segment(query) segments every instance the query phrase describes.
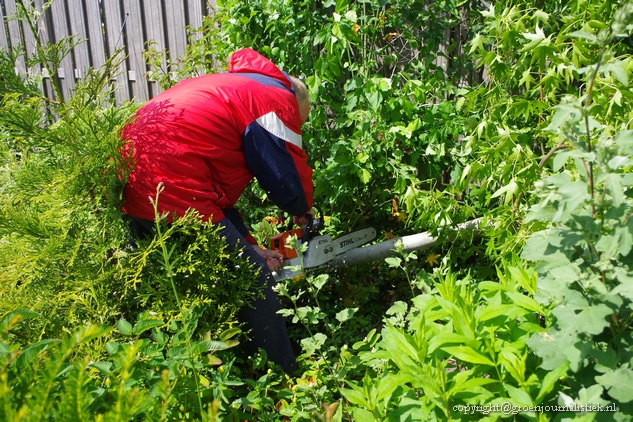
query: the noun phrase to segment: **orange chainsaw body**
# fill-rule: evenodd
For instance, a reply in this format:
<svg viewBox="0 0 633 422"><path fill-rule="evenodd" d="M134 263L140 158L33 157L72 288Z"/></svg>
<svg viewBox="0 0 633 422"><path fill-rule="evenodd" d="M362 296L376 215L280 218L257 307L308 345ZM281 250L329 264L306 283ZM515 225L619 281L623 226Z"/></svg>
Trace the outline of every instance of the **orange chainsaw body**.
<svg viewBox="0 0 633 422"><path fill-rule="evenodd" d="M271 238L270 245L270 250L275 250L282 254L285 258L289 259L293 259L297 257L297 253L295 249L286 247L287 239L292 236L296 236L300 240L304 232L304 229L300 228L293 230L287 231L276 235Z"/></svg>

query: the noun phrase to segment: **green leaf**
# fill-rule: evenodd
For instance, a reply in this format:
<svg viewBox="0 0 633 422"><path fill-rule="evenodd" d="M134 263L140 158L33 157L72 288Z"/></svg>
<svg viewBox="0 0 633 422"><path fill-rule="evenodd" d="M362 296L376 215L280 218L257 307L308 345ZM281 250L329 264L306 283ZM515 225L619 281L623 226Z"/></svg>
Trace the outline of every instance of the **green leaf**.
<svg viewBox="0 0 633 422"><path fill-rule="evenodd" d="M507 270L511 273L512 279L519 282L520 286L524 288L530 295L534 295L536 293L537 281L537 274L531 269L529 274L525 269L519 267L509 266L508 265Z"/></svg>
<svg viewBox="0 0 633 422"><path fill-rule="evenodd" d="M38 356L44 351L48 349L49 345L61 342L60 340L54 339L46 339L37 342L31 345L21 352L21 354L17 357L16 361L16 365L17 369L22 370L31 365Z"/></svg>
<svg viewBox="0 0 633 422"><path fill-rule="evenodd" d="M553 370L547 372L543 379L539 392L534 402L535 405L540 405L547 395L551 391L561 378L565 377L569 368L569 364L565 363Z"/></svg>
<svg viewBox="0 0 633 422"><path fill-rule="evenodd" d="M480 33L477 33L474 38L470 41L470 46L469 55L473 54L476 51L484 51L483 42L483 38L482 38Z"/></svg>
<svg viewBox="0 0 633 422"><path fill-rule="evenodd" d="M346 321L350 320L358 310L360 308L346 308L335 315L336 319L341 323L343 323Z"/></svg>
<svg viewBox="0 0 633 422"><path fill-rule="evenodd" d="M392 80L389 78L381 78L378 82L377 86L380 91L387 91L391 89L392 84Z"/></svg>
<svg viewBox="0 0 633 422"><path fill-rule="evenodd" d="M214 366L218 366L222 364L223 363L221 359L216 356L212 354L207 355L207 359L206 364L209 365Z"/></svg>
<svg viewBox="0 0 633 422"><path fill-rule="evenodd" d="M611 169L616 170L633 165L633 161L630 157L619 155L618 155L609 160L607 164Z"/></svg>
<svg viewBox="0 0 633 422"><path fill-rule="evenodd" d="M520 52L525 52L530 51L534 49L540 45L546 38L542 29L536 26L535 33L521 33L527 39L531 41L527 43L521 48Z"/></svg>
<svg viewBox="0 0 633 422"><path fill-rule="evenodd" d="M522 406L533 406L534 404L530 395L525 391L521 389L505 383L504 382L503 386L513 400Z"/></svg>
<svg viewBox="0 0 633 422"><path fill-rule="evenodd" d="M603 332L604 328L610 325L606 317L614 312L609 307L603 304L581 308L574 305L563 303L554 308L551 313L557 317L557 324L563 329L575 330L577 332L592 335L597 335Z"/></svg>
<svg viewBox="0 0 633 422"><path fill-rule="evenodd" d="M98 369L102 376L107 376L111 374L112 374L112 370L113 362L91 362L89 366Z"/></svg>
<svg viewBox="0 0 633 422"><path fill-rule="evenodd" d="M633 130L624 130L617 133L617 134L614 138L614 142L618 145L620 154L633 155Z"/></svg>
<svg viewBox="0 0 633 422"><path fill-rule="evenodd" d="M417 196L415 188L414 188L410 185L409 185L404 195L404 201L406 208L407 212L410 212L414 210Z"/></svg>
<svg viewBox="0 0 633 422"><path fill-rule="evenodd" d="M562 104L555 107L555 111L551 119L550 123L545 130L551 131L555 131L568 124L574 123L580 120L582 115L580 107L575 105L569 104Z"/></svg>
<svg viewBox="0 0 633 422"><path fill-rule="evenodd" d="M0 324L0 330L4 330L12 327L19 321L24 318L34 318L40 315L39 313L32 311L28 309L18 309L8 313L4 315Z"/></svg>
<svg viewBox="0 0 633 422"><path fill-rule="evenodd" d="M431 353L441 346L448 344L455 344L453 343L461 344L465 344L469 343L469 339L462 335L456 333L450 332L440 333L432 336L429 340L428 349L428 353Z"/></svg>
<svg viewBox="0 0 633 422"><path fill-rule="evenodd" d="M360 179L363 184L368 184L371 180L371 173L366 169L362 168L358 170L358 173L357 173Z"/></svg>
<svg viewBox="0 0 633 422"><path fill-rule="evenodd" d="M396 301L386 312L387 315L403 315L407 310L408 306L406 302L400 301Z"/></svg>
<svg viewBox="0 0 633 422"><path fill-rule="evenodd" d="M615 61L602 66L602 72L611 72L615 77L623 86L628 87L629 82L628 78L628 74L623 62L619 60Z"/></svg>
<svg viewBox="0 0 633 422"><path fill-rule="evenodd" d="M569 32L569 36L575 38L580 38L585 39L595 44L599 42L598 38L593 34L585 31L575 31L570 33Z"/></svg>
<svg viewBox="0 0 633 422"><path fill-rule="evenodd" d="M617 240L618 250L620 255L624 257L629 254L633 247L633 231L629 227L625 226L619 226L615 228L615 236Z"/></svg>
<svg viewBox="0 0 633 422"><path fill-rule="evenodd" d="M551 371L569 363L569 367L574 371L579 370L585 357L591 349L591 344L580 340L575 332L561 331L551 328L546 332L541 332L533 334L530 338L526 340L526 344L542 359L541 367L546 370Z"/></svg>
<svg viewBox="0 0 633 422"><path fill-rule="evenodd" d="M394 327L391 323L387 322L387 326L383 330L383 341L387 349L395 353L401 353L411 358L416 363L421 361L421 357L419 355L419 351L420 351L412 337L401 329Z"/></svg>
<svg viewBox="0 0 633 422"><path fill-rule="evenodd" d="M377 385L376 387L377 393L375 398L375 402L380 402L385 398L391 395L396 389L402 385L411 381L411 375L405 374L389 374L381 378L377 381Z"/></svg>
<svg viewBox="0 0 633 422"><path fill-rule="evenodd" d="M371 412L365 408L357 408L353 407L347 410L352 414L353 418L354 421L361 422L375 422L376 420L374 417L373 413Z"/></svg>
<svg viewBox="0 0 633 422"><path fill-rule="evenodd" d="M385 262L390 266L388 267L399 268L402 262L402 259L398 257L387 257L389 258L385 258Z"/></svg>
<svg viewBox="0 0 633 422"><path fill-rule="evenodd" d="M541 306L532 298L523 294L516 292L512 292L506 291L505 293L512 302L516 305L520 307L540 314L544 314L545 312Z"/></svg>
<svg viewBox="0 0 633 422"><path fill-rule="evenodd" d="M315 287L317 292L321 290L326 283L327 283L329 279L329 275L327 274L319 274L317 277L309 279L309 283L313 285Z"/></svg>
<svg viewBox="0 0 633 422"><path fill-rule="evenodd" d="M374 90L372 91L367 91L365 92L365 96L373 110L377 112L380 107L380 105L382 101L382 97L379 91Z"/></svg>
<svg viewBox="0 0 633 422"><path fill-rule="evenodd" d="M603 395L604 389L602 385L596 384L586 388L581 388L578 392L578 399L575 401L583 405L594 405L598 404L605 405L609 404L609 402L603 399Z"/></svg>
<svg viewBox="0 0 633 422"><path fill-rule="evenodd" d="M611 292L611 293L623 296L633 302L633 276L630 272L622 271L618 271L618 280L620 281L620 285L616 286Z"/></svg>
<svg viewBox="0 0 633 422"><path fill-rule="evenodd" d="M558 192L563 195L563 200L561 201L559 206L560 210L554 218L553 221L557 221L565 219L566 214L575 211L584 206L590 201L590 196L588 190L588 185L584 182L578 182L567 182L562 185L558 186ZM547 179L551 181L551 178Z"/></svg>
<svg viewBox="0 0 633 422"><path fill-rule="evenodd" d="M120 333L126 336L128 336L132 335L132 333L133 329L131 324L127 321L122 318L117 322L116 327Z"/></svg>
<svg viewBox="0 0 633 422"><path fill-rule="evenodd" d="M597 181L604 183L604 184L612 199L613 205L617 207L620 206L625 199L624 189L621 182L621 175L612 173L608 173L601 176Z"/></svg>
<svg viewBox="0 0 633 422"><path fill-rule="evenodd" d="M226 340L230 339L242 332L243 331L239 328L236 327L225 330L219 336L219 340L223 341Z"/></svg>
<svg viewBox="0 0 633 422"><path fill-rule="evenodd" d="M193 342L187 349L190 355L193 356L204 353L221 350L225 350L228 348L226 342L216 341L199 341L197 342Z"/></svg>
<svg viewBox="0 0 633 422"><path fill-rule="evenodd" d="M135 325L132 330L132 335L139 335L144 332L153 328L164 325L164 322L160 320L148 319L139 320Z"/></svg>
<svg viewBox="0 0 633 422"><path fill-rule="evenodd" d="M468 346L462 345L458 346L441 347L442 351L443 350L453 357L462 361L471 363L488 365L495 367L494 363L487 357L475 350Z"/></svg>
<svg viewBox="0 0 633 422"><path fill-rule="evenodd" d="M514 178L508 184L502 187L492 194L491 199L505 194L504 205L508 205L511 201L518 191L518 185Z"/></svg>
<svg viewBox="0 0 633 422"><path fill-rule="evenodd" d="M476 312L477 321L482 322L487 321L502 315L507 315L507 313L515 307L515 305L507 304L500 304L502 305L486 306L481 306L477 308L477 314Z"/></svg>
<svg viewBox="0 0 633 422"><path fill-rule="evenodd" d="M471 369L457 373L453 379L453 384L448 393L450 396L462 392L468 394L474 391L477 391L479 386L500 382L492 377L487 378L472 376L476 371Z"/></svg>
<svg viewBox="0 0 633 422"><path fill-rule="evenodd" d="M610 371L594 378L608 390L608 394L613 398L623 403L627 403L633 401L633 371L627 367L623 367L614 371Z"/></svg>
<svg viewBox="0 0 633 422"><path fill-rule="evenodd" d="M327 339L326 335L322 333L318 333L313 336L308 338L306 338L301 340L301 344L303 348L309 356L313 354L318 350L320 350L325 343Z"/></svg>
<svg viewBox="0 0 633 422"><path fill-rule="evenodd" d="M101 325L96 325L92 324L81 328L76 331L73 335L75 341L79 344L84 344L113 330L113 328L109 326Z"/></svg>
<svg viewBox="0 0 633 422"><path fill-rule="evenodd" d="M108 342L105 346L106 351L111 355L116 354L121 346L120 343L116 342Z"/></svg>
<svg viewBox="0 0 633 422"><path fill-rule="evenodd" d="M532 76L531 73L530 69L528 69L523 72L522 77L519 82L519 86L521 85L525 85L527 90L529 90L531 85L534 84L535 80Z"/></svg>

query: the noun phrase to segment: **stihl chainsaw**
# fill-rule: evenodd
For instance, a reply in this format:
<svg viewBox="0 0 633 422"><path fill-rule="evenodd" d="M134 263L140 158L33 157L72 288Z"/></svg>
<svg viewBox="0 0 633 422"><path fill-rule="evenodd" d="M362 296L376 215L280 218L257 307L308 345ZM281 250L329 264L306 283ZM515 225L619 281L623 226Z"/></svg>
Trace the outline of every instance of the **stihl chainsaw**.
<svg viewBox="0 0 633 422"><path fill-rule="evenodd" d="M307 222L304 228L292 229L292 221L286 231L272 237L270 243L270 249L278 251L284 256L283 267L273 273L275 280L296 279L304 277L304 270L320 267L344 253L367 243L376 238L376 232L374 228L364 228L333 239L328 234L319 234L324 225L322 211L315 206L320 218L314 218L311 214L306 215ZM289 247L288 240L293 236L297 237L296 247ZM301 245L307 245L307 248L301 257Z"/></svg>

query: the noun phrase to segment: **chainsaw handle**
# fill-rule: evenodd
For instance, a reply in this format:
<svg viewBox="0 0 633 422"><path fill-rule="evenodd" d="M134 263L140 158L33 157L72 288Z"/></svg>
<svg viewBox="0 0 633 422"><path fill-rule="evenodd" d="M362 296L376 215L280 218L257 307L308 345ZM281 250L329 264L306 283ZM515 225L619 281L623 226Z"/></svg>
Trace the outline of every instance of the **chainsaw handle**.
<svg viewBox="0 0 633 422"><path fill-rule="evenodd" d="M306 222L302 238L301 240L303 244L310 240L310 233L313 227L314 221L314 216L311 214L307 214L305 215L306 219Z"/></svg>
<svg viewBox="0 0 633 422"><path fill-rule="evenodd" d="M321 209L318 205L313 205L313 209L315 210L319 217L316 221L315 218L312 214L305 214L306 222L307 222L306 227L308 226L312 229L319 230L323 229L324 222L323 221L323 213ZM293 229L294 223L292 216L288 222L287 226L286 231L290 231Z"/></svg>

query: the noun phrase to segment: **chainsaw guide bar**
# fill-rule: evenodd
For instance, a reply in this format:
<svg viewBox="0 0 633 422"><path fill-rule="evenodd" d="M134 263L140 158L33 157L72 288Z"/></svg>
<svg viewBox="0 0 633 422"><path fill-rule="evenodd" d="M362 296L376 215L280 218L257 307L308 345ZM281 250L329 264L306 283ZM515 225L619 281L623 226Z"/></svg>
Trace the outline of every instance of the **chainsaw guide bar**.
<svg viewBox="0 0 633 422"><path fill-rule="evenodd" d="M374 228L366 228L341 236L333 240L329 235L324 235L316 236L308 242L308 248L304 255L304 268L314 268L325 264L337 256L350 250L368 243L376 237L376 232Z"/></svg>
<svg viewBox="0 0 633 422"><path fill-rule="evenodd" d="M322 266L344 253L363 245L373 240L376 236L376 232L374 228L365 228L333 239L328 235L318 235L311 238L307 243L307 249L302 257L297 255L297 250L285 248L285 242L288 237L292 235L298 235L300 230L291 231L275 236L271 242L271 248L277 250L285 256L283 268L273 273L274 278L279 281L291 278L294 279L304 277L304 269L310 269ZM297 247L302 243L299 239Z"/></svg>

